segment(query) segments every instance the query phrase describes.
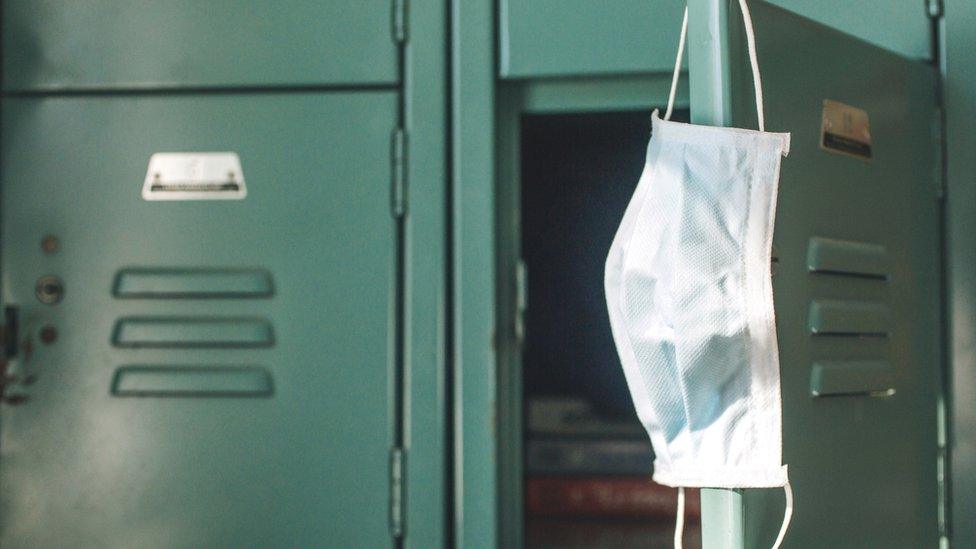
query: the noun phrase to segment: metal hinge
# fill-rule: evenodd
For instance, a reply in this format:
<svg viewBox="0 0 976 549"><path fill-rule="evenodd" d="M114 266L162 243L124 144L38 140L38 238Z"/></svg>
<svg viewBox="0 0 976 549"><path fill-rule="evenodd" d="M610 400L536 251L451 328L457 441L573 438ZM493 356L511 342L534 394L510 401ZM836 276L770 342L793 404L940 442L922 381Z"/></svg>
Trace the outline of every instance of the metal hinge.
<svg viewBox="0 0 976 549"><path fill-rule="evenodd" d="M947 452L945 448L940 448L938 453L937 468L938 490L939 503L938 510L938 525L940 538L949 538L948 494L947 481L947 464L946 462Z"/></svg>
<svg viewBox="0 0 976 549"><path fill-rule="evenodd" d="M406 4L407 0L393 0L392 9L392 31L394 41L398 44L405 43L407 39Z"/></svg>
<svg viewBox="0 0 976 549"><path fill-rule="evenodd" d="M937 404L937 442L938 446L937 469L938 499L938 525L940 537L947 540L950 536L950 521L948 465L948 447L947 442L948 438L945 399L940 397Z"/></svg>
<svg viewBox="0 0 976 549"><path fill-rule="evenodd" d="M932 176L936 189L935 193L938 200L945 200L947 192L943 161L944 147L943 110L937 106L933 112L931 125L932 139L934 149L935 157Z"/></svg>
<svg viewBox="0 0 976 549"><path fill-rule="evenodd" d="M405 214L407 206L406 201L406 157L405 144L406 136L403 128L396 128L392 134L391 145L391 167L392 171L391 192L391 210L394 217L399 218Z"/></svg>
<svg viewBox="0 0 976 549"><path fill-rule="evenodd" d="M936 19L942 17L944 12L944 5L943 0L926 0L926 6L927 12L930 18Z"/></svg>
<svg viewBox="0 0 976 549"><path fill-rule="evenodd" d="M396 539L403 537L405 529L404 494L404 479L405 475L404 452L402 448L396 447L391 449L390 456L390 507L389 512L391 536Z"/></svg>
<svg viewBox="0 0 976 549"><path fill-rule="evenodd" d="M515 302L513 323L515 340L518 345L524 343L526 333L525 322L525 318L528 304L527 297L528 290L527 269L525 261L520 258L516 261L515 268Z"/></svg>

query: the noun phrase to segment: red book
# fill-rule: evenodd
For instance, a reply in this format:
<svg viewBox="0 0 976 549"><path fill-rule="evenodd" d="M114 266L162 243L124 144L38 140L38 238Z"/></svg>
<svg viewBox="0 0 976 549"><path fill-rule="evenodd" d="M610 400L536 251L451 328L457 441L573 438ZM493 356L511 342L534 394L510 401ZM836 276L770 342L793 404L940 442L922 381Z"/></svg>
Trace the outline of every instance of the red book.
<svg viewBox="0 0 976 549"><path fill-rule="evenodd" d="M534 516L562 517L601 516L672 518L676 515L677 499L677 489L659 485L645 477L591 477L587 478L567 477L527 477L525 495L527 512ZM698 489L686 489L686 518L695 519L700 518L700 502Z"/></svg>

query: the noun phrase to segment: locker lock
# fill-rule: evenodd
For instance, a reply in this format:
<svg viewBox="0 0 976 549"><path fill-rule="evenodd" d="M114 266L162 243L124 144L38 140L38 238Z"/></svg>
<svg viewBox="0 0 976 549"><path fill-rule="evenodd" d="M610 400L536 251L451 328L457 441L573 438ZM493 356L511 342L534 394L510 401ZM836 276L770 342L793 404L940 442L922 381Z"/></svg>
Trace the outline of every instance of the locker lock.
<svg viewBox="0 0 976 549"><path fill-rule="evenodd" d="M60 278L51 275L39 277L35 285L35 294L39 301L45 304L54 305L58 303L62 300L64 293L64 288L63 283Z"/></svg>

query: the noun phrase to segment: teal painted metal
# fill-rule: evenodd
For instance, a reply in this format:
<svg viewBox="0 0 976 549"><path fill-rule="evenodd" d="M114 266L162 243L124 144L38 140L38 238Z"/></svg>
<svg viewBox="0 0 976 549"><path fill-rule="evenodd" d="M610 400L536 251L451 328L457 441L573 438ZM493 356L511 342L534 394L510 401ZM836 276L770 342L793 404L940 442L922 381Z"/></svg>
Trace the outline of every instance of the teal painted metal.
<svg viewBox="0 0 976 549"><path fill-rule="evenodd" d="M284 455L293 450L301 425L327 425L316 434L333 438L308 473L332 466L335 478L319 475L299 491L287 485L302 473L302 467L281 467L283 489L269 496L266 477L241 479L234 470L278 467L261 449L252 460L224 456L229 472L214 480L227 495L253 484L267 507L282 505L260 522L247 495L233 505L213 503L201 516L184 519L171 506L158 505L155 523L181 533L166 542L175 545L261 543L259 536L289 531L275 543L374 546L389 543L387 499L394 491L386 459L401 428L405 548L445 545L445 318L446 4L422 3L405 10L405 2L279 4L244 8L229 2L202 6L185 2L136 7L106 1L77 5L11 2L4 4L5 90L39 93L37 101L8 100L4 104L6 138L38 129L30 113L54 105L69 123L61 143L90 131L98 142L139 134L136 146L100 156L101 169L85 163L98 155L83 148L60 160L75 162L76 176L102 181L105 172L134 171L133 157L162 139L170 150L243 142L255 152L276 157L244 161L250 187L252 172L263 173L265 183L306 193L312 181L328 182L307 198L333 193L321 206L287 200L174 204L155 207L189 211L180 231L200 230L184 258L173 235L145 245L144 258L171 258L177 267L128 265L117 272L112 291L123 311L163 310L207 312L206 321L161 315L120 324L119 341L144 353L163 342L179 366L157 360L117 361L111 394L169 399L168 408L206 409L206 399L229 411L272 407L282 428L269 436L263 411L236 414L257 419L266 443ZM389 136L399 117L405 149L396 170L403 182L402 265L392 258L394 240L341 266L329 263L298 272L334 252L317 234L356 234L358 222L369 224L368 240L391 226L390 213L372 221L363 204L390 206ZM388 277L343 327L295 356L295 336L282 333L281 323L303 324L305 333L353 305L354 292L346 292L339 304L298 297L296 280L329 282L336 291L359 277L363 290L381 275ZM229 229L245 220L225 218L237 210L273 226L263 232L255 225L239 234L286 242L280 231L302 226L317 240L304 246L307 260L295 259L301 250L249 249L234 259L267 258L268 265L220 268L245 242L232 240ZM208 488L177 485L153 499L139 499L156 479L134 480L122 468L115 482L132 486L136 515L162 498ZM189 429L187 459L170 462L174 479L198 476L202 468L188 459L208 447ZM108 230L85 241L88 261L115 261L130 246L117 242L95 249ZM132 196L121 194L104 203L120 212L119 232L137 217L130 209L150 207ZM354 389L324 403L351 384L365 362L372 364L357 382L371 386L358 402L367 409L364 420L353 414ZM352 337L338 350L336 340L382 315L385 324L366 328L377 342L366 345ZM51 161L44 148L58 143L48 134L35 136L24 159ZM240 443L238 425L208 443L224 449ZM309 377L301 392L321 392L309 407L294 396L296 379ZM334 521L318 519L316 527L292 533L315 513L344 520L333 536ZM383 256L389 260L364 277L345 272ZM365 429L335 466L351 425ZM8 479L18 476L5 445L1 468ZM88 345L89 328L58 344ZM123 535L95 522L86 536ZM65 302L49 312L62 310L86 284L72 283ZM251 319L219 312L241 309L264 311ZM164 96L160 91L197 88L198 95ZM92 94L73 102L57 93L76 90ZM265 397L276 404L232 403L246 397ZM77 239L77 222L53 228ZM376 383L376 356L382 353L384 382ZM396 372L402 359L402 398L398 405ZM163 440L173 446L181 436L173 425ZM211 538L200 537L198 523L210 520ZM5 498L4 517L24 500ZM78 205L83 211L102 197L97 192ZM316 489L333 500L323 504L308 495ZM88 20L113 23L94 34ZM305 355L329 346L330 359ZM331 216L330 209L346 200L343 215ZM403 277L401 299L394 296L396 277ZM12 543L11 528L3 524L4 544ZM345 485L355 480L356 492L347 499ZM367 446L376 446L364 459L354 454ZM221 213L201 222L196 216L215 210ZM262 139L255 125L277 133ZM12 219L7 228L20 231L22 219ZM330 386L320 377L339 369ZM238 360L212 365L230 352ZM74 527L46 532L54 539ZM347 137L333 128L356 127ZM21 535L36 526L20 521ZM339 85L352 93L327 93ZM305 364L283 364L305 356ZM27 326L36 340L38 324ZM4 180L4 189L23 188ZM263 350L229 350L242 345ZM308 212L321 219L303 222ZM353 361L360 346L369 350ZM402 340L392 334L402 324Z"/></svg>
<svg viewBox="0 0 976 549"><path fill-rule="evenodd" d="M113 377L111 393L116 396L155 397L271 397L273 393L273 380L271 374L264 368L248 366L239 367L233 366L169 366L136 365L119 367Z"/></svg>
<svg viewBox="0 0 976 549"><path fill-rule="evenodd" d="M166 270L129 268L120 271L114 282L113 295L122 298L137 298L180 299L217 297L226 298L252 298L271 297L274 293L272 276L268 271L260 269L172 269Z"/></svg>
<svg viewBox="0 0 976 549"><path fill-rule="evenodd" d="M611 2L596 0L499 0L499 74L506 80L557 76L667 72L672 68L684 3L665 0L618 0ZM774 4L908 57L930 59L932 55L929 22L922 0L864 0L852 3L846 0L770 0Z"/></svg>
<svg viewBox="0 0 976 549"><path fill-rule="evenodd" d="M496 401L497 391L495 333L495 237L494 230L495 198L494 194L495 78L493 27L494 2L490 0L452 0L450 5L451 45L451 185L453 325L454 401L454 452L455 544L459 547L495 547L498 540Z"/></svg>
<svg viewBox="0 0 976 549"><path fill-rule="evenodd" d="M523 109L522 86L507 85L499 89L496 105L496 214L494 230L497 239L495 275L497 283L496 324L498 363L498 492L499 522L498 547L513 548L523 547L525 536L524 527L523 430L523 382L521 358L525 334L524 316L527 304L524 284L527 277L522 261L520 233L521 211L520 197L521 155L520 126Z"/></svg>
<svg viewBox="0 0 976 549"><path fill-rule="evenodd" d="M67 2L56 0L13 0L2 3L3 87L4 91L81 89L323 85L328 84L396 84L398 80L397 47L392 36L391 1L331 0L323 3L300 0L262 2L171 0L165 2L102 0Z"/></svg>
<svg viewBox="0 0 976 549"><path fill-rule="evenodd" d="M504 85L506 90L512 90L517 96L517 110L527 113L598 112L636 110L647 110L665 105L670 87L671 74L655 74L654 75L525 80ZM682 73L680 87L676 100L676 108L688 108L687 77Z"/></svg>
<svg viewBox="0 0 976 549"><path fill-rule="evenodd" d="M673 67L675 45L678 39L684 6L681 2L668 2L657 0L616 0L612 2L597 0L499 0L499 53L500 75L504 78L517 78L590 74L607 74L667 72Z"/></svg>
<svg viewBox="0 0 976 549"><path fill-rule="evenodd" d="M689 17L687 54L689 69L689 94L691 109L691 121L697 124L717 126L726 126L731 124L730 66L729 52L728 3L720 0L688 0Z"/></svg>
<svg viewBox="0 0 976 549"><path fill-rule="evenodd" d="M811 368L810 394L815 397L830 396L851 396L856 395L889 396L895 393L894 381L894 367L886 360L872 360L829 360L814 362Z"/></svg>
<svg viewBox="0 0 976 549"><path fill-rule="evenodd" d="M796 510L788 541L791 546L860 546L919 547L938 543L937 408L939 389L939 211L934 172L938 163L929 128L936 108L935 79L932 68L884 51L761 2L750 2L755 21L769 130L793 132L792 152L783 164L774 244L780 257L774 279L781 358L784 412L784 455L796 493ZM699 121L755 128L755 108L740 16L734 2L703 1L692 4L692 114ZM726 491L703 491L703 534L708 546L769 547L782 519L783 497L779 490L744 490L741 495ZM811 363L824 359L888 359L894 367L895 394L884 399L862 396L815 400L809 396ZM885 303L892 310L889 338L841 338L811 335L804 322L812 299L865 300ZM810 273L806 258L809 239L816 236L883 245L899 261L891 267L890 280ZM871 163L833 154L818 149L822 100L831 98L868 110L876 153ZM727 38L705 43L706 52L694 52L705 33L694 24L710 13L714 19L726 18ZM700 54L711 70L695 72Z"/></svg>
<svg viewBox="0 0 976 549"><path fill-rule="evenodd" d="M976 4L965 0L945 0L943 51L947 186L947 318L949 322L950 384L949 402L950 430L948 434L950 485L949 531L952 547L976 547L976 522L972 518L976 503L976 332L972 329L976 321L976 249L973 245L973 236L976 232L976 187L973 183L976 172L976 120L976 54L972 46L976 37Z"/></svg>
<svg viewBox="0 0 976 549"><path fill-rule="evenodd" d="M447 140L447 45L447 2L411 2L407 14L404 58L403 121L406 132L407 157L406 178L407 211L404 224L406 305L405 316L406 349L404 371L404 443L406 454L406 533L403 545L408 548L427 549L447 546L446 523L451 517L447 512L446 443L448 410L444 407L451 387L446 385L446 340L449 328L446 295L446 223L447 209L446 198L448 145Z"/></svg>
<svg viewBox="0 0 976 549"><path fill-rule="evenodd" d="M890 276L891 259L885 247L879 245L816 237L810 239L807 255L807 266L810 271L831 274L849 274L886 279Z"/></svg>
<svg viewBox="0 0 976 549"><path fill-rule="evenodd" d="M272 347L275 341L273 325L264 318L258 317L209 316L205 317L178 317L167 315L154 316L121 317L116 321L112 331L112 345L121 348L223 348Z"/></svg>
<svg viewBox="0 0 976 549"><path fill-rule="evenodd" d="M890 308L884 300L871 299L867 300L837 299L829 299L813 298L809 304L808 325L809 333L820 336L841 335L868 337L887 337L890 333L892 321Z"/></svg>
<svg viewBox="0 0 976 549"><path fill-rule="evenodd" d="M700 493L701 501L702 525L702 546L707 549L741 549L745 544L743 490L713 489L702 489Z"/></svg>
<svg viewBox="0 0 976 549"><path fill-rule="evenodd" d="M769 0L774 4L802 16L842 31L867 42L911 58L932 60L930 23L924 0L860 0L853 2L842 0L820 0L813 2L806 0Z"/></svg>
<svg viewBox="0 0 976 549"><path fill-rule="evenodd" d="M726 126L731 123L728 17L728 2L713 0L688 0L689 13L688 44L689 89L691 121L696 124ZM703 546L732 549L742 548L744 542L743 527L743 505L742 492L738 490L716 489L702 489L700 493L702 514L702 534Z"/></svg>
<svg viewBox="0 0 976 549"><path fill-rule="evenodd" d="M393 352L394 224L390 210L390 135L397 119L397 95L393 90L362 93L299 93L101 96L49 96L3 99L2 248L3 304L20 307L23 342L14 368L37 381L14 388L28 400L0 406L0 543L3 547L54 546L233 547L260 545L382 547L391 543L388 521L388 458L393 436ZM246 200L147 202L139 194L150 154L161 151L229 151L239 153L249 188ZM194 268L264 269L274 277L273 296L231 298L137 298L112 295L115 277L134 267L162 272ZM112 345L112 326L127 317L215 319L248 318L245 329L273 327L273 340L262 330L238 332L221 323L218 340L200 340L208 331L157 330L143 322L138 340L173 344L165 349ZM436 397L436 329L412 331L412 441L424 436L437 405L427 409L415 399ZM53 274L64 280L64 299L57 305L44 305L34 296L36 279ZM415 326L437 316L429 282L411 306ZM437 232L437 207L418 210L417 231ZM420 128L421 159L436 154L436 131ZM436 478L436 460L426 469L419 458L415 481ZM436 495L416 495L417 512L437 507ZM56 253L44 253L40 242L49 233L61 241ZM420 194L437 192L437 177L416 183ZM417 523L419 547L439 538ZM274 394L260 398L238 398L268 391L257 373L265 372ZM421 276L435 267L415 260L413 272ZM240 337L271 346L239 349ZM41 338L47 326L57 331L52 344ZM150 393L140 398L112 395L113 378L117 394ZM440 451L419 443L421 456ZM189 380L184 372L206 373Z"/></svg>

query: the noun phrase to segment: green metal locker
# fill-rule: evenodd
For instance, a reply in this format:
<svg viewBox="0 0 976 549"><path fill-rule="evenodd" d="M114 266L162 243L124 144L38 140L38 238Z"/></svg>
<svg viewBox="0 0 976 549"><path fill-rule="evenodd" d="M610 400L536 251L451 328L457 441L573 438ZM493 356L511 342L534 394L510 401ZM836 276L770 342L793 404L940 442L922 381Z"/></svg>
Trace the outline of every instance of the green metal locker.
<svg viewBox="0 0 976 549"><path fill-rule="evenodd" d="M938 73L929 61L932 28L926 6L912 1L877 7L752 0L770 131L793 131L791 155L784 160L777 225L776 299L784 390L785 454L796 492L796 512L786 547L912 547L936 545L946 533L944 417L939 414L942 387L942 213ZM615 25L599 18L616 14L596 2L579 2L571 14L556 15L547 29L513 20L515 13L546 14L550 4L508 0L499 6L499 75L504 81L496 104L499 136L496 208L512 208L512 181L518 181L517 117L532 103L542 112L647 108L663 100L650 87L629 102L618 92L645 78L654 79L662 52L622 46L651 39L631 32L631 21ZM691 116L697 123L755 128L752 86L736 0L692 0L688 58ZM704 541L714 547L769 547L783 518L782 490L704 491ZM518 339L511 322L519 313L517 248L513 250L511 214L502 213L493 233L503 257L493 279L499 288L497 331L502 336L498 397L511 406L513 375L517 380ZM838 101L869 113L874 158L865 160L820 149L824 100ZM518 415L501 409L502 437L499 443L502 537L506 544L522 543L519 512L509 512L520 496L519 485L505 479L519 476ZM617 45L606 72L585 57L560 56L555 41L532 40L565 27L576 29L564 39L564 52L582 44ZM482 102L493 99L486 91L471 108L461 107L462 125L479 126ZM466 52L463 74L480 75L475 63L483 59L472 39ZM658 21L644 16L648 32L673 33L663 25L669 4ZM826 27L775 5L856 33L856 37ZM865 17L842 23L838 20L853 11ZM478 221L468 221L461 231L474 232ZM468 348L472 353L485 343L472 339ZM473 154L462 168L481 165ZM471 384L467 390L480 400L479 387ZM483 320L469 311L472 327ZM479 23L462 19L472 29Z"/></svg>
<svg viewBox="0 0 976 549"><path fill-rule="evenodd" d="M326 84L359 85L397 84L398 80L397 45L391 38L395 1L330 0L326 1L282 0L267 2L259 0L157 1L88 0L67 2L56 0L12 0L2 3L3 90L29 90L203 88L246 86L320 86Z"/></svg>
<svg viewBox="0 0 976 549"><path fill-rule="evenodd" d="M685 2L665 0L500 0L497 4L498 36L497 40L498 74L503 79L532 79L556 77L601 75L607 77L645 73L666 74L671 70ZM855 35L864 40L912 58L931 59L933 54L930 21L923 2L915 0L861 0L855 4L842 0L770 0L771 4L780 6L800 15Z"/></svg>
<svg viewBox="0 0 976 549"><path fill-rule="evenodd" d="M792 131L791 155L783 161L773 246L778 258L773 279L783 388L784 463L788 463L797 505L787 543L791 547L922 547L939 543L939 403L941 372L940 237L940 192L937 74L933 66L902 57L762 2L750 2L755 26L769 131ZM690 67L692 119L702 123L755 128L755 105L742 21L737 2L691 2ZM704 542L724 546L763 547L771 544L782 520L783 496L779 490L746 490L741 493L708 490L703 495ZM822 144L825 100L837 101L866 111L870 127L870 154L843 155ZM723 30L706 39L707 24Z"/></svg>
<svg viewBox="0 0 976 549"><path fill-rule="evenodd" d="M445 6L429 3L406 10L404 2L94 2L4 2L2 10L3 65L0 258L9 379L0 402L0 544L4 547L436 547L445 542L444 349Z"/></svg>
<svg viewBox="0 0 976 549"><path fill-rule="evenodd" d="M430 2L382 1L64 2L12 0L2 4L0 276L12 357L7 365L16 378L0 407L0 546L25 546L442 546L447 535L463 546L519 544L518 489L498 485L520 453L511 436L515 380L504 366L513 348L514 256L495 261L509 239L507 181L514 169L511 136L521 113L647 109L664 96L681 12L669 3L574 1L568 6L523 0ZM929 58L928 27L919 2L904 0L859 31L863 39L900 52L904 58L753 0L771 129L793 131L793 151L784 163L777 231L777 294L785 408L785 454L798 496L790 546L928 546L940 536L939 447L940 273L936 76L933 68L907 58ZM734 0L691 0L690 107L698 123L754 126L740 20ZM767 546L781 518L783 497L776 491L708 491L705 495L705 541L722 546ZM870 115L874 156L869 162L819 149L824 99L856 106ZM841 17L833 5L772 2L829 22ZM208 192L207 200L157 200Z"/></svg>
<svg viewBox="0 0 976 549"><path fill-rule="evenodd" d="M8 389L25 400L3 407L0 527L5 547L36 546L168 546L312 546L324 538L339 546L389 544L387 515L388 457L393 438L391 321L394 280L394 226L389 203L389 140L396 118L394 92L363 94L291 94L154 97L10 98L3 102L2 248L4 304L18 308L21 341L15 367L34 382ZM170 151L232 151L239 155L248 197L242 200L152 201L140 196L150 155ZM55 276L64 296L50 305L35 296L38 280ZM57 249L45 251L45 238L57 238Z"/></svg>

